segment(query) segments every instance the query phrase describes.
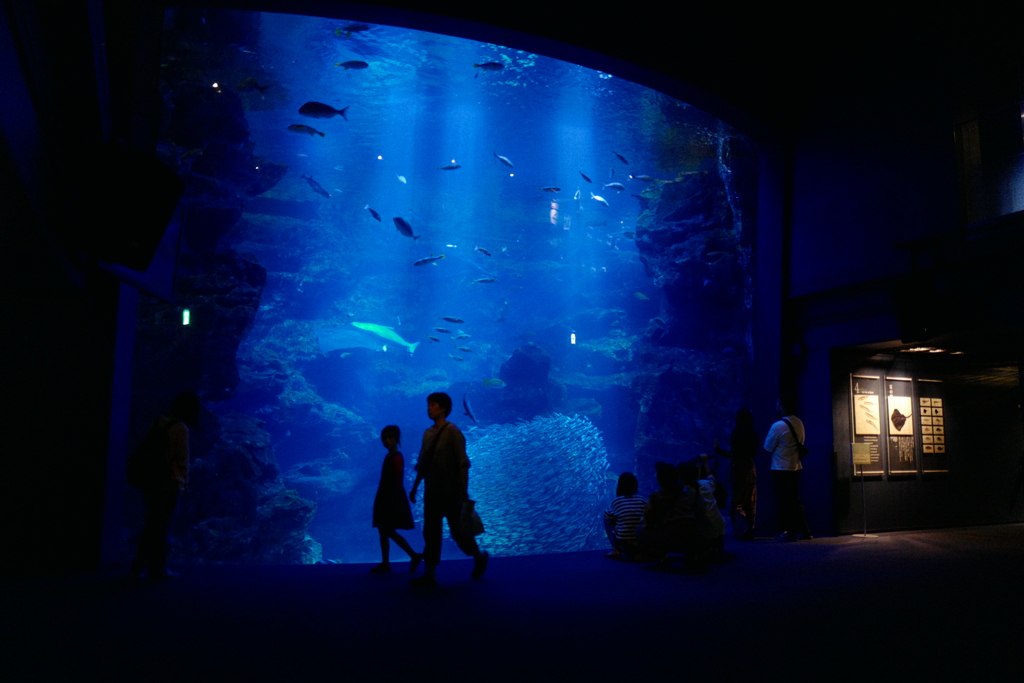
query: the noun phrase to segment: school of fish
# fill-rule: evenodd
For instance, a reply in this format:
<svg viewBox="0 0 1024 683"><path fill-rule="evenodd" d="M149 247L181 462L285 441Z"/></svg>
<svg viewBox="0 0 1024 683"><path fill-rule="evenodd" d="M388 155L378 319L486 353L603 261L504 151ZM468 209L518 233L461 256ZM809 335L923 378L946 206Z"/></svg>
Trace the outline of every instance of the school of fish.
<svg viewBox="0 0 1024 683"><path fill-rule="evenodd" d="M601 514L614 494L614 483L607 476L609 466L607 452L600 432L586 417L556 414L512 424L498 424L464 429L471 464L469 489L486 529L479 542L493 555L525 555L570 552L601 548L605 545Z"/></svg>

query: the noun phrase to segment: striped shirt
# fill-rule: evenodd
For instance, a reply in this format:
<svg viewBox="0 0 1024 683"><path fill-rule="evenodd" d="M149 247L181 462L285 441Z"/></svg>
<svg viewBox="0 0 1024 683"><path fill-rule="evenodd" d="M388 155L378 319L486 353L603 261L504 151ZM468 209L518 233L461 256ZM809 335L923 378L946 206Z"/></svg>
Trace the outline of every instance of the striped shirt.
<svg viewBox="0 0 1024 683"><path fill-rule="evenodd" d="M645 497L638 494L627 496L619 496L614 499L604 514L604 518L614 524L614 535L621 540L634 540L636 536L635 529L641 522L647 502Z"/></svg>

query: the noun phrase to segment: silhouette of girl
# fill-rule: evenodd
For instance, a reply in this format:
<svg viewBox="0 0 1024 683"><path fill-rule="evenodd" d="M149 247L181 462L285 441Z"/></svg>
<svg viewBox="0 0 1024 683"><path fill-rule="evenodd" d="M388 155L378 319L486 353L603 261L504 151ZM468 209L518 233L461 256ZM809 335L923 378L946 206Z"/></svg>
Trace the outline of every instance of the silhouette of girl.
<svg viewBox="0 0 1024 683"><path fill-rule="evenodd" d="M414 529L414 524L408 499L404 487L404 456L398 449L400 442L400 428L394 425L388 425L381 431L381 442L389 450L384 459L378 490L374 501L372 525L378 529L382 556L382 562L371 569L372 573L390 573L389 551L391 539L410 556L410 571L415 571L424 556L415 552L409 544L396 530L401 529Z"/></svg>

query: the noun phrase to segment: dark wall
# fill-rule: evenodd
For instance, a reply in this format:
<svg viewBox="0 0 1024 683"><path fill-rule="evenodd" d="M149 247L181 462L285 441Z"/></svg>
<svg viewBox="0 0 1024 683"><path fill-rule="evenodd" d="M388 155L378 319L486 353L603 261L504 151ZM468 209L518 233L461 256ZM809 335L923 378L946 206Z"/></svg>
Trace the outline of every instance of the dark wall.
<svg viewBox="0 0 1024 683"><path fill-rule="evenodd" d="M794 156L791 294L797 296L910 271L910 254L899 244L957 230L959 223L951 93L948 83L950 65L937 36L908 35L899 41L895 35L849 57L858 63L843 61L819 88L805 115L808 124L796 133Z"/></svg>

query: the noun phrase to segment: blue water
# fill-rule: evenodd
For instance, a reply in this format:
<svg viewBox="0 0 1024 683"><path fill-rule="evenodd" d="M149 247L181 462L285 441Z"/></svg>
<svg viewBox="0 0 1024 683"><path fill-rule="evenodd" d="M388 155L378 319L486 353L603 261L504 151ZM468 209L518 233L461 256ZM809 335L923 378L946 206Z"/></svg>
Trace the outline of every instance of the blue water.
<svg viewBox="0 0 1024 683"><path fill-rule="evenodd" d="M467 432L474 468L470 489L486 492L479 511L492 530L480 540L503 555L601 547L598 513L614 493L614 474L635 468L633 445L637 409L630 399L638 337L660 310L661 293L644 271L633 238L646 182L629 178L632 173L670 180L683 171L719 169L724 126L700 111L619 77L538 55L475 41L379 25L346 37L336 31L348 21L263 13L251 38L205 48L218 57L196 65L193 75L241 96L254 155L289 168L279 183L247 206L241 219L219 246L253 254L269 273L254 325L237 353L242 380L236 398L210 409L242 412L263 419L286 483L305 462L336 471L332 486L305 495L321 497L309 534L323 545L323 557L351 562L380 559L369 515L384 450L376 437L386 423L402 427L408 479L426 420L425 396L432 391L449 391L457 406L451 418ZM501 367L526 345L537 345L550 360L550 382L534 397ZM308 101L346 109L347 118L306 118L297 112ZM262 368L286 377L268 397ZM391 328L398 340L356 327L354 322ZM189 45L171 45L168 54L195 60ZM408 221L418 239L400 234L395 217ZM523 434L544 447L514 448ZM477 424L462 412L464 395L474 409ZM365 70L335 66L350 60L366 61ZM515 475L495 463L517 457ZM236 87L251 77L266 91ZM548 491L541 515L534 489ZM298 123L324 135L290 131ZM311 177L330 197L323 197L303 176ZM417 548L422 544L417 531L406 534ZM444 255L431 264L414 266L415 261ZM473 67L498 62L501 71ZM517 388L525 400L506 400Z"/></svg>

